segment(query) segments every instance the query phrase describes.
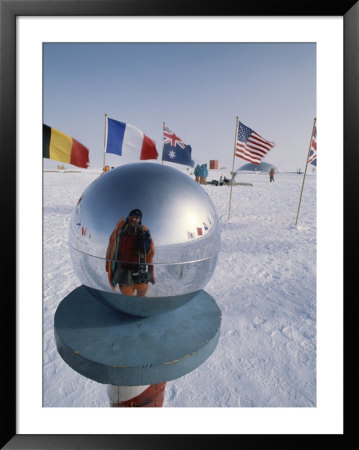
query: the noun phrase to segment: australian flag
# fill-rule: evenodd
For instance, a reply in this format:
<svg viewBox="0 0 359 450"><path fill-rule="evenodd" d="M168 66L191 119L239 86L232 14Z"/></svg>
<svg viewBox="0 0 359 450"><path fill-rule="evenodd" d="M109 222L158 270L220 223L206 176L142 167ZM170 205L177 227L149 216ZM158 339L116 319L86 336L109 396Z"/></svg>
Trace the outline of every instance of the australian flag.
<svg viewBox="0 0 359 450"><path fill-rule="evenodd" d="M191 146L187 145L174 133L170 129L164 125L163 128L163 138L164 136L163 147L162 160L190 166L193 167L195 162L191 159Z"/></svg>

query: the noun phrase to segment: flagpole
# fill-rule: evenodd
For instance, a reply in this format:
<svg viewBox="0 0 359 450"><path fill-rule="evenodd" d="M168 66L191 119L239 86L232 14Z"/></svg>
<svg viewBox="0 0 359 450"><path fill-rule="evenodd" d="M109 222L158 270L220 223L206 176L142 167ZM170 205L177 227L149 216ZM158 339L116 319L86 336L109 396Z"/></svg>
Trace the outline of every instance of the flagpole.
<svg viewBox="0 0 359 450"><path fill-rule="evenodd" d="M316 118L314 118L314 120L311 137L307 156L305 169L303 177L302 186L300 196L297 213L296 219L295 226L297 226L298 219L302 196L304 184L305 179L307 170L308 163L312 141L313 136L315 128L316 122Z"/></svg>
<svg viewBox="0 0 359 450"><path fill-rule="evenodd" d="M162 152L162 165L164 165L163 162L163 149ZM163 131L165 127L165 122L163 122Z"/></svg>
<svg viewBox="0 0 359 450"><path fill-rule="evenodd" d="M105 113L105 125L104 142L104 147L103 164L103 170L105 167L105 161L106 149L107 133L107 119L108 115L109 114Z"/></svg>
<svg viewBox="0 0 359 450"><path fill-rule="evenodd" d="M232 189L234 177L234 165L236 150L236 146L238 134L239 118L237 115L236 120L236 126L234 144L233 156L232 167L232 177L230 189L229 209L228 214L228 221L230 217L231 202L232 194Z"/></svg>

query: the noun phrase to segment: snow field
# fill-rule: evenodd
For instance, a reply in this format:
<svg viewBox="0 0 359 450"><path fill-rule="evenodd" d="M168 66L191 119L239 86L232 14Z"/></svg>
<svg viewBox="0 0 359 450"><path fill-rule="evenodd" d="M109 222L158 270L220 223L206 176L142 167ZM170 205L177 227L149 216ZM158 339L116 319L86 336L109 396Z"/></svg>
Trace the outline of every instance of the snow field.
<svg viewBox="0 0 359 450"><path fill-rule="evenodd" d="M237 185L232 187L231 215L228 221L229 186L202 185L216 207L221 227L221 248L216 268L205 289L216 301L222 312L221 334L215 351L199 368L179 379L167 382L163 407L316 407L316 175L307 173L297 227L295 222L303 176L293 173L277 173L274 183L269 183L268 174L238 173L236 182L252 183L252 186ZM80 284L73 271L68 250L68 229L73 208L84 190L100 174L81 172L44 172L43 177L43 407L109 407L105 386L87 379L73 371L57 353L53 332L53 318L58 305L64 297ZM221 171L213 171L207 179L219 178Z"/></svg>

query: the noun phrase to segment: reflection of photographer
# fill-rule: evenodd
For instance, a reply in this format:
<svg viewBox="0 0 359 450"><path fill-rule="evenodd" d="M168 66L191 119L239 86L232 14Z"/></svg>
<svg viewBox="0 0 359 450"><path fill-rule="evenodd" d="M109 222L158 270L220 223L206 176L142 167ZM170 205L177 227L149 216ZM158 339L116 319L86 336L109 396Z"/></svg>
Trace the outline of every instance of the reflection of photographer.
<svg viewBox="0 0 359 450"><path fill-rule="evenodd" d="M121 219L116 226L110 237L106 255L106 269L111 287L114 291L117 284L124 295L134 295L136 290L138 296L145 296L148 289L148 282L154 283L153 268L152 262L154 254L154 245L149 230L141 223L142 213L139 209L134 209L129 214L126 220Z"/></svg>

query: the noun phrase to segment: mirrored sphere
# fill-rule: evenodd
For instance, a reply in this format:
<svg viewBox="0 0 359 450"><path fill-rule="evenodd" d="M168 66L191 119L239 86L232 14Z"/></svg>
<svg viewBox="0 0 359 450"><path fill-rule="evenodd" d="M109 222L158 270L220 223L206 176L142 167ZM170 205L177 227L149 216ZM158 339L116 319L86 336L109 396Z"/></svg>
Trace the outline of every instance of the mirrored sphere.
<svg viewBox="0 0 359 450"><path fill-rule="evenodd" d="M126 312L142 315L135 307L146 301L146 315L151 313L151 300L156 306L154 312L176 308L189 300L207 284L215 269L220 247L220 237L219 224L216 211L206 191L187 174L172 167L156 163L140 162L121 166L102 174L87 187L76 204L71 219L69 237L70 254L75 272L82 284L106 293L116 294L111 304ZM152 250L147 254L145 250L136 262L123 251L126 221L130 212L138 208L142 214L139 225L134 228L134 233L142 233L147 228L153 243ZM144 295L139 288L133 295L126 289L120 289L120 282L116 283L115 273L127 274L123 268L129 268L133 279L129 284L141 284L145 278L146 289ZM171 301L170 297L178 297Z"/></svg>

